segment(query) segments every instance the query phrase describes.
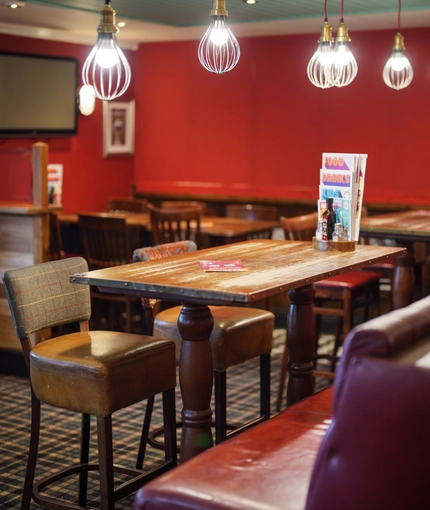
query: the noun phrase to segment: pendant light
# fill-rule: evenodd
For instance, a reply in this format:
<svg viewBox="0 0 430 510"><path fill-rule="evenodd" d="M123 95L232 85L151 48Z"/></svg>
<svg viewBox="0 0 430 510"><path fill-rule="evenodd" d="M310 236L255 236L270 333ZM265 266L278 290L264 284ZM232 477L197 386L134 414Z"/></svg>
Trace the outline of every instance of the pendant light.
<svg viewBox="0 0 430 510"><path fill-rule="evenodd" d="M331 70L334 60L333 44L332 29L328 23L327 8L327 0L325 0L324 7L325 18L321 31L318 48L309 62L307 68L308 79L317 87L325 89L333 86L333 82L331 80Z"/></svg>
<svg viewBox="0 0 430 510"><path fill-rule="evenodd" d="M348 85L353 81L357 74L358 70L358 65L349 47L349 43L351 40L348 34L348 30L344 23L344 0L341 0L341 12L340 25L337 32L334 53L334 63L332 67L332 83L338 87L343 87Z"/></svg>
<svg viewBox="0 0 430 510"><path fill-rule="evenodd" d="M405 55L405 50L404 39L400 32L400 22L401 0L399 0L398 17L398 30L394 38L394 44L391 56L385 65L383 71L383 79L386 85L396 90L399 90L407 87L412 81L414 72L408 59Z"/></svg>
<svg viewBox="0 0 430 510"><path fill-rule="evenodd" d="M97 29L98 37L96 44L85 61L82 73L82 77L84 85L91 85L94 89L94 94L96 98L103 100L112 100L122 95L127 89L130 83L131 75L130 67L126 58L117 43L115 35L119 30L115 23L115 11L111 8L109 0L106 0L104 8L100 13L100 23Z"/></svg>
<svg viewBox="0 0 430 510"><path fill-rule="evenodd" d="M225 7L225 0L213 0L213 6L210 15L211 20L210 25L200 42L198 50L198 57L201 64L205 69L216 74L223 74L233 69L239 61L240 55L240 48L236 38L227 25L228 12Z"/></svg>

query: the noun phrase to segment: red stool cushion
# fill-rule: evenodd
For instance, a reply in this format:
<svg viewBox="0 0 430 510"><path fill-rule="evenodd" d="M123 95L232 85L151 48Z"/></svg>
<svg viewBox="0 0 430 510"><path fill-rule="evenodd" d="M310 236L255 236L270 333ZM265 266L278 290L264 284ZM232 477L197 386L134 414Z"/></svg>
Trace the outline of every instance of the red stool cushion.
<svg viewBox="0 0 430 510"><path fill-rule="evenodd" d="M352 272L339 275L327 278L321 281L315 282L315 287L347 288L353 289L357 287L362 286L373 281L378 281L382 276L380 273L368 271L352 271Z"/></svg>

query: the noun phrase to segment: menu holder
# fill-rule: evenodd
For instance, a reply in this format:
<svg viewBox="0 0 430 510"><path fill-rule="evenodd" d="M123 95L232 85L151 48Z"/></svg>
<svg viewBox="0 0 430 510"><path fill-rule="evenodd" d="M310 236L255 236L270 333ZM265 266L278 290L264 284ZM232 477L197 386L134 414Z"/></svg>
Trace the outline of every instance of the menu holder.
<svg viewBox="0 0 430 510"><path fill-rule="evenodd" d="M356 241L331 241L333 240L324 241L318 240L313 236L312 241L313 248L319 251L337 251L344 252L355 251Z"/></svg>

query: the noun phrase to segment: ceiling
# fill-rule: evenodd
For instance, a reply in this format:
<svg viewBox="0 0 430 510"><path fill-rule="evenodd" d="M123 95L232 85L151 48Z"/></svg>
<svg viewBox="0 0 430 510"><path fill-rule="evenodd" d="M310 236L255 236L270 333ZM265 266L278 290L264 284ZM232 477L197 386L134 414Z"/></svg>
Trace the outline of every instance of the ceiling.
<svg viewBox="0 0 430 510"><path fill-rule="evenodd" d="M118 32L117 40L122 48L136 49L139 43L163 41L200 39L209 23L209 12L212 7L212 0L111 0L111 6L116 12L116 22L125 21L127 25ZM99 21L99 11L103 8L104 0L36 0L18 1L21 7L13 10L6 6L12 0L0 0L0 33L93 45L96 39L96 31ZM253 5L248 5L242 0L226 0L229 25L237 37L306 33L318 33L324 17L324 0L259 0ZM345 22L350 31L359 30L397 29L398 0L344 0L345 12ZM402 0L401 28L430 27L430 0ZM340 15L341 0L328 0L328 19L335 32Z"/></svg>

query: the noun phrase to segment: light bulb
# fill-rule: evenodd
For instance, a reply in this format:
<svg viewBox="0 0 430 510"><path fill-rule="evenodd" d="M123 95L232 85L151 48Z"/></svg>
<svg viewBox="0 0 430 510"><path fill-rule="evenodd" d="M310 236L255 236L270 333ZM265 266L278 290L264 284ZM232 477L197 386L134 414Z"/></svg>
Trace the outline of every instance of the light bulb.
<svg viewBox="0 0 430 510"><path fill-rule="evenodd" d="M337 47L337 49L334 56L335 58L333 59L336 64L342 66L348 65L352 60L353 56L349 48L347 43L340 43Z"/></svg>
<svg viewBox="0 0 430 510"><path fill-rule="evenodd" d="M104 68L110 68L114 66L118 61L118 55L117 51L115 47L116 43L115 36L114 34L106 34L106 36L100 39L100 44L96 53L95 60L98 65Z"/></svg>
<svg viewBox="0 0 430 510"><path fill-rule="evenodd" d="M198 52L198 57L201 64L205 69L216 74L223 74L233 69L238 63L240 56L240 48L236 38L227 25L227 19L228 13L225 7L225 0L213 0L213 8L210 14L211 22L209 27L202 38L199 45Z"/></svg>
<svg viewBox="0 0 430 510"><path fill-rule="evenodd" d="M84 116L88 116L92 114L94 110L95 106L95 102L94 89L91 85L84 85L80 88L79 95L79 110Z"/></svg>
<svg viewBox="0 0 430 510"><path fill-rule="evenodd" d="M397 32L391 56L385 65L383 71L383 79L387 86L396 90L399 90L407 87L412 82L413 76L413 69L408 59L405 55L405 49L403 36L401 36L400 32Z"/></svg>
<svg viewBox="0 0 430 510"><path fill-rule="evenodd" d="M218 19L214 21L214 25L210 33L210 39L212 43L219 46L225 44L227 41L229 36L228 29L224 21Z"/></svg>
<svg viewBox="0 0 430 510"><path fill-rule="evenodd" d="M343 87L349 85L355 78L358 72L358 65L349 47L350 39L348 35L348 30L344 23L342 18L340 24L337 34L334 53L334 62L331 69L331 78L334 85L338 87Z"/></svg>
<svg viewBox="0 0 430 510"><path fill-rule="evenodd" d="M97 30L98 36L96 44L88 56L84 64L82 72L82 77L84 85L89 85L93 87L95 97L102 100L112 100L122 95L127 89L130 83L131 77L131 71L127 60L117 43L115 34L119 31L115 23L115 11L113 11L109 3L106 4L101 12L101 19Z"/></svg>
<svg viewBox="0 0 430 510"><path fill-rule="evenodd" d="M334 56L332 44L333 41L331 29L326 18L325 18L323 27L321 29L321 36L320 36L318 48L309 62L307 68L308 77L312 84L320 88L328 88L334 85L331 80L331 67L334 61Z"/></svg>

